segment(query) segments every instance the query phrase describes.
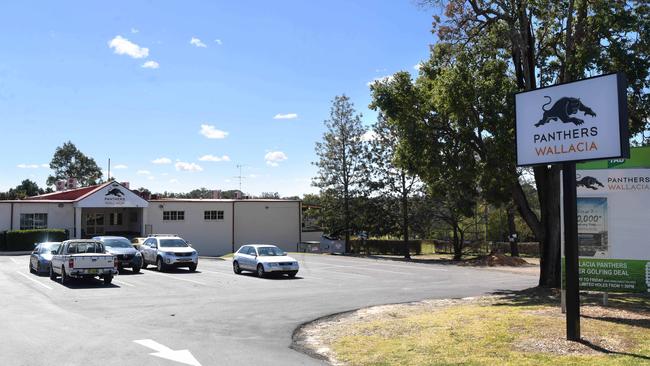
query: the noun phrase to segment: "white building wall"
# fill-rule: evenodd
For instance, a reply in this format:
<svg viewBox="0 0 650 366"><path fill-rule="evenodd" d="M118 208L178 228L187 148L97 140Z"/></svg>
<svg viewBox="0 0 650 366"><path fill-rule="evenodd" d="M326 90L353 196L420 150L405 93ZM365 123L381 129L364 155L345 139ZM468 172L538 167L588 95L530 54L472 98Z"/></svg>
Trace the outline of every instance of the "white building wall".
<svg viewBox="0 0 650 366"><path fill-rule="evenodd" d="M244 200L235 202L235 249L244 244L274 244L286 251L297 251L297 245L300 241L301 230L300 215L300 202L296 201L249 201Z"/></svg>
<svg viewBox="0 0 650 366"><path fill-rule="evenodd" d="M44 213L48 213L48 228L53 229L65 229L70 231L71 235L74 235L74 206L70 203L61 203L51 202L47 203L37 202L16 202L14 205L14 216L13 220L14 230L20 229L20 214Z"/></svg>
<svg viewBox="0 0 650 366"><path fill-rule="evenodd" d="M11 220L11 203L5 202L0 202L0 231L8 231L10 230Z"/></svg>
<svg viewBox="0 0 650 366"><path fill-rule="evenodd" d="M151 201L147 209L147 224L151 225L152 233L177 234L191 243L200 255L211 256L218 256L232 252L232 202L228 201ZM184 221L163 221L163 211L184 211ZM215 221L205 220L204 211L224 211L224 219Z"/></svg>

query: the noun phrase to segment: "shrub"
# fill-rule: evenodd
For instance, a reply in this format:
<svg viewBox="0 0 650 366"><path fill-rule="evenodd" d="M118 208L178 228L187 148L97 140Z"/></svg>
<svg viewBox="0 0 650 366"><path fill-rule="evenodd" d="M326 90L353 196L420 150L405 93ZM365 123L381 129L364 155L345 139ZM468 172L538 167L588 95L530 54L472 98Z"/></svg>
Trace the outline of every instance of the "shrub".
<svg viewBox="0 0 650 366"><path fill-rule="evenodd" d="M60 241L67 240L69 236L67 230L57 229L41 229L37 230L19 230L6 232L3 239L4 243L0 247L7 251L28 251L34 249L34 243L49 241Z"/></svg>

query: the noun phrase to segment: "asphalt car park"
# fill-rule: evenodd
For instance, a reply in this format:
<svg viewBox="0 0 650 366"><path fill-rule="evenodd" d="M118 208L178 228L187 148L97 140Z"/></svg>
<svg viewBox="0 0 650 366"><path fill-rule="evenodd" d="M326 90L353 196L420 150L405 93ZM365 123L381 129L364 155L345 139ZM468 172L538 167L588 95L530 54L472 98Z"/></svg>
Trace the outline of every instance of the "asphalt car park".
<svg viewBox="0 0 650 366"><path fill-rule="evenodd" d="M151 267L136 274L128 270L115 277L111 285L103 286L100 280L72 281L65 285L28 272L29 256L0 257L0 365L60 364L65 365L226 365L318 365L324 362L290 349L292 331L301 324L326 315L372 305L413 301L431 298L452 298L474 296L503 289L514 290L535 286L537 277L485 269L397 262L327 255L291 254L300 262L300 270L295 278L279 277L259 278L253 273L234 274L231 261L201 258L196 273L183 268L161 273Z"/></svg>

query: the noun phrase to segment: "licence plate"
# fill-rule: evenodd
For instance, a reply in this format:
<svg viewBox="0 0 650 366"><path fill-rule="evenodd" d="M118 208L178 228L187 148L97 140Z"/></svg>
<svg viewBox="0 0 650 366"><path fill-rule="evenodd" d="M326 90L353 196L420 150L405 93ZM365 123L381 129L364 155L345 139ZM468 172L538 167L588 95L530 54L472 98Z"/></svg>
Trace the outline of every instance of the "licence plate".
<svg viewBox="0 0 650 366"><path fill-rule="evenodd" d="M293 269L289 266L283 266L282 269L285 270L290 270Z"/></svg>
<svg viewBox="0 0 650 366"><path fill-rule="evenodd" d="M182 262L189 262L192 260L190 259L177 259L177 261Z"/></svg>

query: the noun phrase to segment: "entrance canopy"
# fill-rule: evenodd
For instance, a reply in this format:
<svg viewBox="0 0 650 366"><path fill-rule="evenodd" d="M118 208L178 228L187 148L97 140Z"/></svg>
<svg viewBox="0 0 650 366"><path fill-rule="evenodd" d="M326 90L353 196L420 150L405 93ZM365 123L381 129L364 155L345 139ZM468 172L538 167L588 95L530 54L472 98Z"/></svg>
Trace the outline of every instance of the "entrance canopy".
<svg viewBox="0 0 650 366"><path fill-rule="evenodd" d="M115 182L108 182L108 183L101 185L96 189L79 198L74 205L75 207L84 208L144 208L148 207L149 203L119 183Z"/></svg>

